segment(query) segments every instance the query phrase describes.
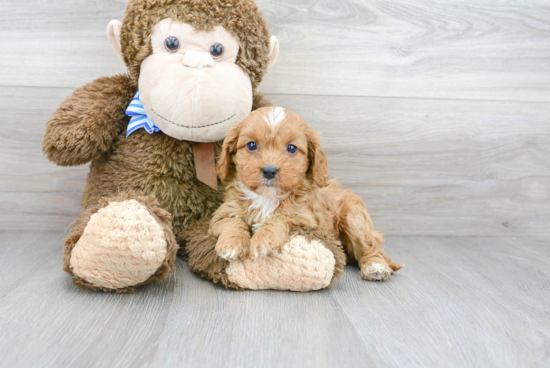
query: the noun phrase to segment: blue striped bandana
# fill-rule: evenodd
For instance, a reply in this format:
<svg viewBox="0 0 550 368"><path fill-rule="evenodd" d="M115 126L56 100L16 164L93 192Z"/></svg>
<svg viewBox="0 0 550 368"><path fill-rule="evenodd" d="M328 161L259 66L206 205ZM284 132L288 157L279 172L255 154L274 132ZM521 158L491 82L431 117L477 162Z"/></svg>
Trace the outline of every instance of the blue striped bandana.
<svg viewBox="0 0 550 368"><path fill-rule="evenodd" d="M131 102L125 113L126 115L131 117L129 124L127 128L127 132L126 137L127 137L135 131L139 129L143 128L150 134L162 131L148 118L140 99L140 94L139 90Z"/></svg>

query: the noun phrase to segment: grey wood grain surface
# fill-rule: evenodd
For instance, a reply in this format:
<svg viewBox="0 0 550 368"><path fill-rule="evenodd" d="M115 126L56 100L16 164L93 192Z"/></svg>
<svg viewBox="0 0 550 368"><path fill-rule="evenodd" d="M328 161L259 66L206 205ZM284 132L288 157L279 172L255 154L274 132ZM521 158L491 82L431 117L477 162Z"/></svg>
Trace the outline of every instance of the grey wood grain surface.
<svg viewBox="0 0 550 368"><path fill-rule="evenodd" d="M302 115L314 129L322 132L323 147L329 158L331 176L339 178L345 186L363 197L379 229L387 233L409 235L449 234L458 235L508 235L530 233L534 235L550 235L550 105L544 103L518 102L409 99L327 96L269 95L273 102L289 108ZM39 150L45 122L61 99L70 93L71 89L59 88L0 87L0 103L5 104L2 117L11 122L0 137L0 228L18 228L25 224L41 229L66 229L80 212L81 192L84 186L87 167L61 168L47 162ZM19 106L26 106L24 115Z"/></svg>
<svg viewBox="0 0 550 368"><path fill-rule="evenodd" d="M495 3L491 0L442 1L414 0L369 1L363 0L286 0L280 1L260 0L259 4L269 22L272 33L279 37L281 48L279 63L265 80L262 89L270 93L472 99L550 101L550 3L538 0L526 0ZM93 1L81 0L59 1L27 0L23 2L3 0L0 4L0 47L2 51L0 85L21 86L77 87L98 77L124 71L123 64L111 49L105 37L106 24L113 18L121 19L125 8L124 1L107 0Z"/></svg>
<svg viewBox="0 0 550 368"><path fill-rule="evenodd" d="M330 290L306 293L267 291L238 292L217 286L191 273L187 263L178 258L176 270L166 282L149 285L129 295L99 293L75 289L61 267L61 241L64 234L58 231L1 231L0 239L0 367L176 367L367 367L371 366L390 367L547 367L550 363L550 249L548 240L525 238L389 236L386 248L393 259L408 265L385 283L364 282L355 266L347 266L345 276Z"/></svg>
<svg viewBox="0 0 550 368"><path fill-rule="evenodd" d="M387 233L410 235L550 235L550 2L529 0L503 2L463 0L459 2L439 1L275 1L260 0L260 4L273 32L281 41L280 61L271 68L261 87L274 102L302 114L314 128L323 132L323 144L331 165L331 173L364 198L378 228ZM60 102L77 87L98 77L126 71L104 36L108 20L122 17L126 1L104 0L26 1L4 0L0 2L0 90L0 229L66 229L80 211L79 202L88 167L60 168L46 162L39 147L46 122Z"/></svg>

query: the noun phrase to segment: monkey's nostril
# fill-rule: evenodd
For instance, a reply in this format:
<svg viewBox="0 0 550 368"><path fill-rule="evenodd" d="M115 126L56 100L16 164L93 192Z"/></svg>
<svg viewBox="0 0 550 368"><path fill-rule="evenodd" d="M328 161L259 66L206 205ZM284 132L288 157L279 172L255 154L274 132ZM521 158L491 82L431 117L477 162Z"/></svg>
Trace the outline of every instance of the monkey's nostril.
<svg viewBox="0 0 550 368"><path fill-rule="evenodd" d="M276 176L278 172L278 168L274 166L263 166L261 170L264 178L268 179L272 179Z"/></svg>

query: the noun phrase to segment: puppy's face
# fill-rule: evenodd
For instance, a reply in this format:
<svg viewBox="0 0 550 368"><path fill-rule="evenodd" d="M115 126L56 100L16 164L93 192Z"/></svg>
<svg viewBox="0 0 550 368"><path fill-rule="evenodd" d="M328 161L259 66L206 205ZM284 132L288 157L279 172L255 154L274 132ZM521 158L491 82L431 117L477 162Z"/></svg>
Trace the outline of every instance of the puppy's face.
<svg viewBox="0 0 550 368"><path fill-rule="evenodd" d="M298 186L308 177L319 186L324 186L328 177L328 168L325 156L320 148L318 134L312 131L302 118L296 114L280 107L265 107L253 112L237 126L231 128L224 143L222 154L218 162L218 174L222 181L229 179L240 181L251 190L264 195L287 193Z"/></svg>

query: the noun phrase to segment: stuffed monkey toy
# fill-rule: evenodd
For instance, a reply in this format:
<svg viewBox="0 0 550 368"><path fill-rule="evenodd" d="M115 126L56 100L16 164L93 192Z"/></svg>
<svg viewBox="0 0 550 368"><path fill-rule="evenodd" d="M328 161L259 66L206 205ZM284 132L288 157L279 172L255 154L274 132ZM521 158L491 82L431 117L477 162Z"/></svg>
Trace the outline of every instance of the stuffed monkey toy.
<svg viewBox="0 0 550 368"><path fill-rule="evenodd" d="M276 61L279 41L270 32L254 0L130 0L122 22L113 21L108 25L107 34L115 50L123 59L128 68L128 74L100 78L76 90L59 107L47 124L42 148L48 159L61 166L74 166L91 162L82 199L83 212L77 218L64 242L63 267L79 288L130 293L138 286L165 278L173 268L178 249L188 260L194 271L209 279L237 289L275 289L308 291L327 287L342 271L345 256L338 243L323 234L312 232L294 234L281 251L268 257L230 262L220 259L214 251L215 242L206 236L209 218L222 202L225 188L216 179L215 160L228 129L242 120L253 110L271 104L256 90L269 66Z"/></svg>

